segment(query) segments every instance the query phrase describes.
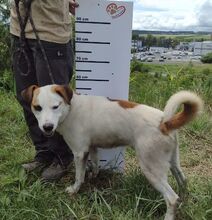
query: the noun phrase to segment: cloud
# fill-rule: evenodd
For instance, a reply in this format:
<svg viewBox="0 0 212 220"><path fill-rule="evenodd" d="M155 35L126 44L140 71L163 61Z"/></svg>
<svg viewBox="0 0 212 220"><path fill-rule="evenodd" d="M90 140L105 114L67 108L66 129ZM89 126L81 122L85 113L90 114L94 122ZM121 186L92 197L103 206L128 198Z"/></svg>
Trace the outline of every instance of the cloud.
<svg viewBox="0 0 212 220"><path fill-rule="evenodd" d="M189 26L194 26L196 22L196 18L195 20L194 14L190 14L186 15L184 13L180 13L174 14L172 12L168 11L166 12L152 12L151 14L144 12L141 15L140 12L135 12L134 17L133 28L138 29L157 30L178 30L183 29Z"/></svg>
<svg viewBox="0 0 212 220"><path fill-rule="evenodd" d="M134 0L134 10L133 25L133 29L148 30L182 30L205 31L212 31L212 15L210 14L212 10L212 0L157 0L159 1L151 0Z"/></svg>
<svg viewBox="0 0 212 220"><path fill-rule="evenodd" d="M198 23L197 23L199 27L201 27L203 29L212 31L212 2L211 0L207 0L200 8L199 12L197 13Z"/></svg>

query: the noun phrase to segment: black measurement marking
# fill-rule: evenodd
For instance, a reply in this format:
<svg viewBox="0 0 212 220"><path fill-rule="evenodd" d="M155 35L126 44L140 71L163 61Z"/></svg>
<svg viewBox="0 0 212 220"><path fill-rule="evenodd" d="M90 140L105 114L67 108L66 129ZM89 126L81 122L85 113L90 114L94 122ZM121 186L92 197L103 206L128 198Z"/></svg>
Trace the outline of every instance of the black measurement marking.
<svg viewBox="0 0 212 220"><path fill-rule="evenodd" d="M75 33L90 34L92 34L92 32L90 31L75 31Z"/></svg>
<svg viewBox="0 0 212 220"><path fill-rule="evenodd" d="M92 70L87 70L77 69L74 71L79 72L92 72Z"/></svg>
<svg viewBox="0 0 212 220"><path fill-rule="evenodd" d="M109 80L105 79L82 79L84 78L80 79L78 78L75 80L80 81L92 81L105 82L109 82Z"/></svg>
<svg viewBox="0 0 212 220"><path fill-rule="evenodd" d="M101 159L98 161L103 162L107 162L107 160ZM92 160L89 159L88 161L90 162ZM85 94L84 93L84 95L85 95Z"/></svg>
<svg viewBox="0 0 212 220"><path fill-rule="evenodd" d="M102 42L88 41L75 41L75 43L81 43L94 44L110 44L110 42Z"/></svg>
<svg viewBox="0 0 212 220"><path fill-rule="evenodd" d="M77 60L74 62L87 63L105 63L109 64L111 62L107 61L95 61L81 60Z"/></svg>
<svg viewBox="0 0 212 220"><path fill-rule="evenodd" d="M88 58L87 57L83 57L77 56L75 60L78 62L79 61L88 61Z"/></svg>
<svg viewBox="0 0 212 220"><path fill-rule="evenodd" d="M102 22L88 21L75 21L75 23L82 23L95 24L104 24L109 25L112 23L108 22Z"/></svg>
<svg viewBox="0 0 212 220"><path fill-rule="evenodd" d="M76 88L76 90L92 90L92 88Z"/></svg>
<svg viewBox="0 0 212 220"><path fill-rule="evenodd" d="M76 17L76 21L89 21L89 18L83 17Z"/></svg>
<svg viewBox="0 0 212 220"><path fill-rule="evenodd" d="M92 51L75 51L75 53L92 53Z"/></svg>
<svg viewBox="0 0 212 220"><path fill-rule="evenodd" d="M85 38L77 37L76 37L75 41L79 41L77 42L81 41L85 42L84 41L88 42L88 38L83 37Z"/></svg>

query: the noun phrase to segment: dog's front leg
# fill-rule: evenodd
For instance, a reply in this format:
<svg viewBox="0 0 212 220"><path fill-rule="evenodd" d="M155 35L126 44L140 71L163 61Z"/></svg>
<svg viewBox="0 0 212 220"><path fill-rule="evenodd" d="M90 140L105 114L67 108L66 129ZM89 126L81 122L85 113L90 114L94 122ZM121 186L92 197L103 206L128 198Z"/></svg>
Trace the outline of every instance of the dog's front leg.
<svg viewBox="0 0 212 220"><path fill-rule="evenodd" d="M84 181L85 175L86 165L88 158L89 152L76 152L78 153L74 153L75 171L75 183L72 185L66 188L66 192L70 193L69 194L69 195L73 195L73 194L77 193L80 188L81 185Z"/></svg>

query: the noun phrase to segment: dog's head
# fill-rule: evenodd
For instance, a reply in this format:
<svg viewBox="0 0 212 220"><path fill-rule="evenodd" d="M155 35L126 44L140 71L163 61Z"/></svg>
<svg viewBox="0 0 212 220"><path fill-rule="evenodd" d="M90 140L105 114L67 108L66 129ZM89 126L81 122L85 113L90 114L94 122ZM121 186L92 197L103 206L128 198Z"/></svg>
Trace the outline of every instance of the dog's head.
<svg viewBox="0 0 212 220"><path fill-rule="evenodd" d="M59 124L64 120L68 113L71 101L73 95L73 91L68 86L60 85L49 85L41 87L35 86L37 85L33 85L22 91L22 96L25 101L31 104L31 109L35 116L38 121L38 123L39 127L46 136L52 136L54 133Z"/></svg>

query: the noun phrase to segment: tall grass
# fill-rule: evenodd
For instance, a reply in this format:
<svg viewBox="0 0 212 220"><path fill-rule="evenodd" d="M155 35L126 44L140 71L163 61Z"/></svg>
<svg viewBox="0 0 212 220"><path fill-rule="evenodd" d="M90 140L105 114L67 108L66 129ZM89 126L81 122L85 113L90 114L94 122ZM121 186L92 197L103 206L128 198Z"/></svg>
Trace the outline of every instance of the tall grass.
<svg viewBox="0 0 212 220"><path fill-rule="evenodd" d="M26 174L21 167L21 163L33 159L34 153L34 149L27 134L27 130L22 113L22 111L15 99L14 94L0 90L0 210L0 219L5 220L70 220L74 219L87 220L150 220L163 219L166 207L164 201L159 193L155 191L142 174L135 158L135 153L132 149L128 149L126 155L126 170L124 174L118 174L107 171L102 171L97 179L88 180L87 178L80 191L75 197L70 198L63 190L74 180L73 174L74 170L73 166L68 175L59 182L52 184L44 184L39 181L39 173ZM196 66L190 65L183 66L172 65L166 66L152 65L144 65L139 72L135 72L131 74L130 88L130 100L136 101L163 109L167 100L173 93L182 89L188 89L196 92L202 96L206 104L206 109L202 116L180 131L180 144L182 167L188 179L188 190L180 206L177 211L177 220L207 220L212 219L212 163L211 134L212 130L211 119L211 83L212 67L208 66ZM170 175L170 182L177 193L179 190L174 179Z"/></svg>
<svg viewBox="0 0 212 220"><path fill-rule="evenodd" d="M207 68L209 67L199 69L192 65L192 63L183 66L177 65L151 65L147 73L146 70L149 65L145 65L141 63L140 72L135 71L131 73L130 84L130 99L141 103L145 103L157 107L164 108L165 103L172 94L178 91L183 90L191 90L202 96L202 97L206 103L207 108L209 104L211 108L212 82L212 68ZM142 68L145 70L142 72Z"/></svg>

